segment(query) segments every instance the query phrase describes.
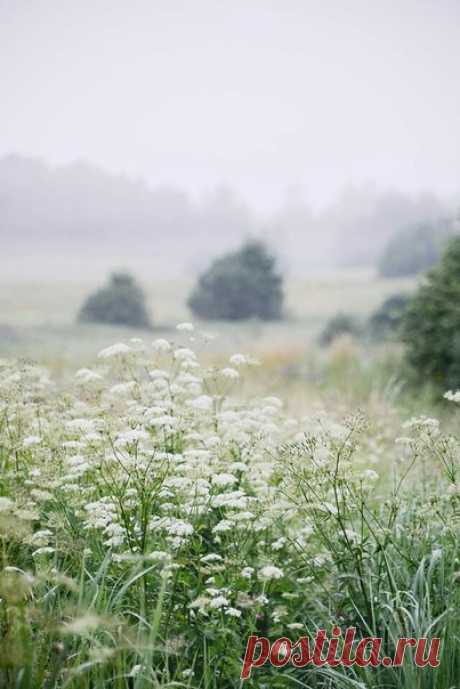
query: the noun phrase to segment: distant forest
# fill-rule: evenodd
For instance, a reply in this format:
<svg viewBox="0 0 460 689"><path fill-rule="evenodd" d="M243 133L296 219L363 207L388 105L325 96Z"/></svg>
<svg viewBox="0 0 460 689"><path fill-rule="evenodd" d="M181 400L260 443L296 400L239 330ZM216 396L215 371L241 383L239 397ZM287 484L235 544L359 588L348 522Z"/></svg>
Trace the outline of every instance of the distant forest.
<svg viewBox="0 0 460 689"><path fill-rule="evenodd" d="M78 265L84 262L86 275L99 268L106 269L114 266L139 267L153 279L194 275L206 265L209 259L251 237L262 237L278 255L281 267L289 274L301 276L313 270L341 267L375 265L389 239L403 228L416 222L433 220L455 211L456 199L450 205L429 193L412 196L396 191L382 192L370 186L346 189L330 207L315 211L295 194L287 194L285 203L275 212L264 216L252 209L233 189L221 187L197 201L181 189L151 186L143 181L108 173L86 162L76 162L62 167L50 167L40 160L11 155L0 159L0 236L2 252L7 258L6 271L12 273L17 269L21 278L33 278L78 276Z"/></svg>

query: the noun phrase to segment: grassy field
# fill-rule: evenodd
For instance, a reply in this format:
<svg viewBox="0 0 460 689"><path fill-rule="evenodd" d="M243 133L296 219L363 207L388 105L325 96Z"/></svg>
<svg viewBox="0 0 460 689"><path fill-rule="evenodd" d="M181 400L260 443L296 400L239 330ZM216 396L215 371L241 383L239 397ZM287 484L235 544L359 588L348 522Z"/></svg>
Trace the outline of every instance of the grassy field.
<svg viewBox="0 0 460 689"><path fill-rule="evenodd" d="M378 278L370 268L312 275L308 280L286 280L286 313L292 318L307 321L324 320L341 310L365 316L378 306L384 298L394 293L413 289L415 281L411 278L391 279ZM40 325L44 323L69 324L74 322L76 313L86 296L98 286L98 282L52 282L0 281L0 322L15 325ZM159 324L173 324L191 316L185 304L193 282L185 281L143 283L147 300L155 322Z"/></svg>
<svg viewBox="0 0 460 689"><path fill-rule="evenodd" d="M92 285L10 284L1 290L0 370L0 688L23 689L242 689L241 673L248 636L313 639L318 629L356 628L358 637L381 638L383 653L393 658L398 638L440 638L439 667L417 667L409 649L401 666L311 666L255 667L245 686L261 689L455 689L460 686L460 598L458 578L460 543L460 446L456 405L442 400L442 391L410 386L400 344L357 341L343 335L326 348L317 346L317 334L329 317L342 310L365 320L387 295L414 288L411 281L378 281L364 271L323 276L287 286L287 320L277 323L197 323L194 331L175 329L176 322L190 319L184 304L190 285L160 283L146 287L156 327L150 332L75 324L75 312Z"/></svg>
<svg viewBox="0 0 460 689"><path fill-rule="evenodd" d="M286 285L286 320L279 323L250 322L245 324L213 323L202 326L218 336L210 348L215 353L227 353L242 348L255 355L273 357L278 353L283 360L297 359L314 339L327 320L338 312L343 311L364 319L389 295L414 289L414 279L378 280L370 269L312 276L306 281L288 281ZM92 359L99 349L121 339L139 335L139 332L119 328L79 325L75 323L78 310L85 298L98 284L81 282L36 283L8 281L0 284L0 355L27 356L57 367L65 366L67 362L82 364ZM186 302L192 283L186 281L144 284L149 309L152 314L156 334L161 335L172 331L178 322L191 319Z"/></svg>

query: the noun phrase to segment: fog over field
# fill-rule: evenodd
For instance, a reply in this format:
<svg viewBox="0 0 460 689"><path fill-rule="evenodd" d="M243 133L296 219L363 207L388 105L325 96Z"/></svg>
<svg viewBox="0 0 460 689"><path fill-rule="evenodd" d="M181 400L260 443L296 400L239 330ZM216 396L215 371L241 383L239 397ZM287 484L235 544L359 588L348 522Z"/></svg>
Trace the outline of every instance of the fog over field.
<svg viewBox="0 0 460 689"><path fill-rule="evenodd" d="M91 279L121 265L132 269L148 280L180 277L184 274L193 275L207 264L210 258L228 249L233 249L249 237L263 237L278 255L281 268L291 276L304 277L311 272L335 267L371 265L375 262L388 239L398 230L417 221L436 220L452 213L456 206L428 193L412 196L396 191L379 192L370 186L345 190L334 203L316 212L293 191L279 208L270 213L258 212L229 187L218 188L197 201L180 188L150 187L144 182L105 172L87 163L76 163L51 168L38 160L10 155L0 160L0 203L2 244L8 260L2 267L2 276L11 280Z"/></svg>
<svg viewBox="0 0 460 689"><path fill-rule="evenodd" d="M0 0L0 689L332 689L460 689L460 86L460 0Z"/></svg>
<svg viewBox="0 0 460 689"><path fill-rule="evenodd" d="M121 264L148 278L171 278L198 273L212 257L252 236L262 236L273 246L287 275L300 276L334 267L373 265L389 237L409 223L453 215L459 206L460 152L459 96L456 84L460 62L458 31L460 5L453 0L407 0L383 3L298 0L244 2L137 0L133 3L106 1L0 1L0 67L2 90L0 117L0 235L2 246L1 278L22 280L94 278Z"/></svg>

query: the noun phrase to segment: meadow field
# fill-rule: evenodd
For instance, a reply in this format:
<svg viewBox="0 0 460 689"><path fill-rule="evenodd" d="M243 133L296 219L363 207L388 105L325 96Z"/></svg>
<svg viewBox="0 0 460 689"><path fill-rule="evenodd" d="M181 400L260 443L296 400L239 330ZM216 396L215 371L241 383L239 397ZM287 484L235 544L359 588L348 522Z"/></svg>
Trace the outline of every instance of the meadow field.
<svg viewBox="0 0 460 689"><path fill-rule="evenodd" d="M207 324L202 327L219 336L211 347L212 351L227 354L236 348L243 347L255 355L264 353L272 357L277 352L284 357L304 352L306 347L313 342L328 319L340 312L350 313L364 320L389 296L396 293L413 291L416 283L413 278L379 279L371 269L354 270L314 274L307 280L288 280L285 287L286 301L286 320L270 323L251 322L229 323L223 322ZM5 280L0 279L0 355L12 354L30 357L53 366L68 362L72 365L91 360L99 349L117 340L139 334L124 328L89 326L76 323L77 313L86 296L103 281L84 281L36 282ZM144 279L143 286L156 333L166 333L174 329L177 323L191 318L186 302L192 286L192 281L149 282Z"/></svg>
<svg viewBox="0 0 460 689"><path fill-rule="evenodd" d="M460 489L457 403L426 387L414 389L404 366L402 345L340 337L327 348L317 345L317 335L330 317L343 310L365 321L386 296L415 288L414 280L377 280L369 270L314 276L308 281L287 283L287 319L276 323L190 323L185 304L189 283L145 284L154 323L152 332L75 323L75 314L92 284L3 283L0 295L0 535L2 570L0 577L0 687L23 689L234 689L238 687L328 689L453 689L460 686L459 545ZM425 667L417 666L409 647L401 666L366 663L352 666L292 662L281 653L253 667L247 680L240 678L248 638L313 638L320 628L331 634L333 627L356 629L358 638L380 638L383 656L393 659L399 638L441 639L437 662L425 652Z"/></svg>
<svg viewBox="0 0 460 689"><path fill-rule="evenodd" d="M0 689L460 689L460 132L458 75L460 66L460 1L217 0L80 0L0 1L0 424Z"/></svg>

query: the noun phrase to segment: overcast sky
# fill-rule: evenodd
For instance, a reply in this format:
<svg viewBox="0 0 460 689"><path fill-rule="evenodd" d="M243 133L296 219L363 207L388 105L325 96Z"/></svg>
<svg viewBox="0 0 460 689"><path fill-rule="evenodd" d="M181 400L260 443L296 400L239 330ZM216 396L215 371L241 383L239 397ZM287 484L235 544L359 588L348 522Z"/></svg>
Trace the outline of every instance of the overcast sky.
<svg viewBox="0 0 460 689"><path fill-rule="evenodd" d="M58 164L84 158L112 171L143 177L153 184L174 184L197 194L222 183L233 186L261 209L276 206L289 186L298 187L312 205L326 203L345 185L374 181L378 187L396 187L410 191L429 189L446 195L460 190L460 0L0 0L0 156L14 151Z"/></svg>

